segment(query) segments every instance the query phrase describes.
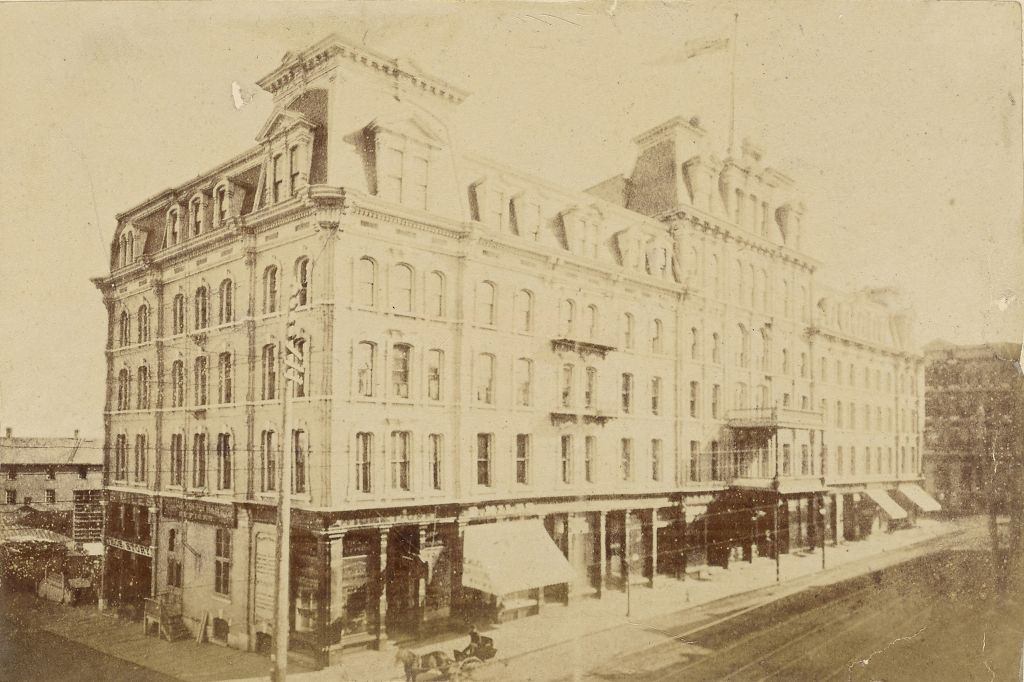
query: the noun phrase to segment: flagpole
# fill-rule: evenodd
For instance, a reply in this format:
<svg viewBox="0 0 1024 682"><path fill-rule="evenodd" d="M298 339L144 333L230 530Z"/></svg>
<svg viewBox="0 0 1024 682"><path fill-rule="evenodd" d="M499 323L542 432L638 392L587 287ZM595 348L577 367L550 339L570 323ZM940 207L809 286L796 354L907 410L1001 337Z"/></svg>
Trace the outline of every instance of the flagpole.
<svg viewBox="0 0 1024 682"><path fill-rule="evenodd" d="M738 27L738 13L734 13L734 27L732 41L732 60L730 74L730 112L729 149L729 156L733 157L734 153L735 131L735 99L736 79L735 75L736 65L737 41Z"/></svg>

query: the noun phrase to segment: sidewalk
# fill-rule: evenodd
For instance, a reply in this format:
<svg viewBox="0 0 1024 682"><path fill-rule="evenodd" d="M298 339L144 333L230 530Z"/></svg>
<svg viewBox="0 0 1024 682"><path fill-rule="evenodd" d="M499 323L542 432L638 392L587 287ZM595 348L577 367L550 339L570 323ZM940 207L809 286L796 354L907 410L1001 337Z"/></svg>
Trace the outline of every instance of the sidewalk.
<svg viewBox="0 0 1024 682"><path fill-rule="evenodd" d="M715 603L722 599L776 585L776 565L773 559L760 558L751 563L733 562L706 581L689 579L682 581L660 576L654 588L635 584L631 590L630 619L626 618L626 594L607 590L603 599L588 599L566 606L552 604L536 616L501 624L483 633L496 639L498 658L472 672L472 680L539 679L512 675L507 665L532 653L552 650L546 658L561 662L561 668L571 670L595 664L603 657L612 657L625 646L634 650L663 640L665 635L655 622L641 623L673 614L672 623L680 624L679 611L693 609L693 621L727 617L747 608L753 608L808 587L806 577L817 576L810 584L825 584L842 580L901 560L892 553L930 540L963 532L954 524L922 519L915 528L874 536L867 540L826 547L826 572L821 571L821 549L814 553L781 555L782 584L771 593L740 604ZM304 682L404 680L400 665L395 662L395 647L382 651L356 651L345 656L340 664L324 670L292 676ZM468 640L462 633L411 648L418 654L464 648ZM836 571L840 567L875 556L878 561L852 571Z"/></svg>

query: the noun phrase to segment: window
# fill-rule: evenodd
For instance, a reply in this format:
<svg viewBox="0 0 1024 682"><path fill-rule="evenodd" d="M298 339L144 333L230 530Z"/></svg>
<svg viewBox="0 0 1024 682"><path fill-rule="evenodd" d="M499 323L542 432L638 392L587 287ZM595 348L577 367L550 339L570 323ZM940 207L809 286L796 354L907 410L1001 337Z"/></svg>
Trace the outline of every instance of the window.
<svg viewBox="0 0 1024 682"><path fill-rule="evenodd" d="M857 474L857 461L856 448L851 445L850 452L850 467L849 472L852 476Z"/></svg>
<svg viewBox="0 0 1024 682"><path fill-rule="evenodd" d="M527 485L529 481L530 449L531 449L530 436L527 434L516 434L516 458L515 462L516 478L516 484Z"/></svg>
<svg viewBox="0 0 1024 682"><path fill-rule="evenodd" d="M442 472L443 458L442 436L439 434L430 434L428 437L429 461L429 471L431 488L435 490L441 490L443 486Z"/></svg>
<svg viewBox="0 0 1024 682"><path fill-rule="evenodd" d="M270 266L265 269L263 276L263 296L262 309L264 314L271 314L277 312L278 290L278 270L276 266Z"/></svg>
<svg viewBox="0 0 1024 682"><path fill-rule="evenodd" d="M147 475L147 458L146 435L138 434L135 438L134 461L133 474L135 482L145 482Z"/></svg>
<svg viewBox="0 0 1024 682"><path fill-rule="evenodd" d="M233 300L233 283L230 279L226 279L221 282L219 289L219 297L218 320L218 324L227 324L234 321Z"/></svg>
<svg viewBox="0 0 1024 682"><path fill-rule="evenodd" d="M493 355L482 353L477 356L476 397L477 402L485 404L494 404L494 373L495 359Z"/></svg>
<svg viewBox="0 0 1024 682"><path fill-rule="evenodd" d="M493 283L486 281L480 283L477 287L477 312L476 319L478 324L493 326L496 324L496 288Z"/></svg>
<svg viewBox="0 0 1024 682"><path fill-rule="evenodd" d="M596 446L597 442L595 436L586 436L584 444L584 478L587 483L591 483L595 481L596 467Z"/></svg>
<svg viewBox="0 0 1024 682"><path fill-rule="evenodd" d="M565 363L562 367L561 386L561 401L560 403L563 408L570 408L573 406L574 390L574 365Z"/></svg>
<svg viewBox="0 0 1024 682"><path fill-rule="evenodd" d="M575 302L570 299L564 299L560 306L560 332L563 336L571 338L574 332L575 318Z"/></svg>
<svg viewBox="0 0 1024 682"><path fill-rule="evenodd" d="M712 334L712 362L719 365L721 361L721 346L719 334L717 332Z"/></svg>
<svg viewBox="0 0 1024 682"><path fill-rule="evenodd" d="M130 409L130 375L128 369L120 369L118 377L117 410L123 410Z"/></svg>
<svg viewBox="0 0 1024 682"><path fill-rule="evenodd" d="M429 274L427 278L427 300L428 314L435 317L443 317L446 311L445 288L445 279L442 273L435 271Z"/></svg>
<svg viewBox="0 0 1024 682"><path fill-rule="evenodd" d="M300 179L300 151L298 145L289 148L289 195L294 196L298 190Z"/></svg>
<svg viewBox="0 0 1024 682"><path fill-rule="evenodd" d="M628 413L632 411L633 393L633 375L628 373L622 374L621 389L621 402L623 412Z"/></svg>
<svg viewBox="0 0 1024 682"><path fill-rule="evenodd" d="M377 267L376 262L367 257L363 257L358 261L356 271L356 303L361 306L368 307L374 307L376 294L376 273Z"/></svg>
<svg viewBox="0 0 1024 682"><path fill-rule="evenodd" d="M184 485L185 448L183 435L179 433L173 433L170 439L170 481L172 486L180 486Z"/></svg>
<svg viewBox="0 0 1024 682"><path fill-rule="evenodd" d="M599 335L599 316L597 307L594 305L589 305L587 309L587 320L588 338L591 340L596 340Z"/></svg>
<svg viewBox="0 0 1024 682"><path fill-rule="evenodd" d="M783 444L782 461L782 475L788 476L792 474L791 449L791 444Z"/></svg>
<svg viewBox="0 0 1024 682"><path fill-rule="evenodd" d="M277 348L275 344L267 344L262 347L261 358L261 400L272 400L276 398L277 364Z"/></svg>
<svg viewBox="0 0 1024 682"><path fill-rule="evenodd" d="M712 286L713 296L718 297L721 293L720 289L721 279L719 261L716 255L712 254L710 257L709 268L712 280Z"/></svg>
<svg viewBox="0 0 1024 682"><path fill-rule="evenodd" d="M411 314L413 311L413 273L411 267L404 264L400 264L395 266L392 272L392 311L398 313Z"/></svg>
<svg viewBox="0 0 1024 682"><path fill-rule="evenodd" d="M626 481L631 480L632 470L632 439L628 438L621 438L620 464L619 471L621 480Z"/></svg>
<svg viewBox="0 0 1024 682"><path fill-rule="evenodd" d="M561 438L560 462L562 483L567 484L572 483L573 465L573 441L571 435L562 435Z"/></svg>
<svg viewBox="0 0 1024 682"><path fill-rule="evenodd" d="M593 367L586 367L586 377L584 397L584 407L587 409L594 409L596 402L597 378L597 370Z"/></svg>
<svg viewBox="0 0 1024 682"><path fill-rule="evenodd" d="M84 466L79 466L78 471L79 479L84 480L88 479L88 467Z"/></svg>
<svg viewBox="0 0 1024 682"><path fill-rule="evenodd" d="M428 186L429 166L427 158L413 156L409 159L408 170L408 182L406 183L407 195L406 203L416 208L426 210L428 206Z"/></svg>
<svg viewBox="0 0 1024 682"><path fill-rule="evenodd" d="M660 413L660 404L661 380L658 376L651 379L651 410L652 414L657 415Z"/></svg>
<svg viewBox="0 0 1024 682"><path fill-rule="evenodd" d="M228 596L230 595L231 549L231 531L227 528L215 528L215 575L214 588L217 593Z"/></svg>
<svg viewBox="0 0 1024 682"><path fill-rule="evenodd" d="M180 360L176 360L172 363L171 370L171 407L181 407L184 405L185 385L185 376L184 363Z"/></svg>
<svg viewBox="0 0 1024 682"><path fill-rule="evenodd" d="M137 339L138 343L148 342L150 339L150 327L149 310L147 305L143 305L139 307L137 314Z"/></svg>
<svg viewBox="0 0 1024 682"><path fill-rule="evenodd" d="M208 313L209 295L206 287L200 287L196 290L194 299L195 303L195 309L194 313L195 322L194 327L197 331L208 327L209 320Z"/></svg>
<svg viewBox="0 0 1024 682"><path fill-rule="evenodd" d="M306 386L307 374L309 370L308 360L309 350L308 351L306 340L302 338L297 338L292 341L293 351L289 351L293 354L299 365L303 367L306 371L297 374L292 383L294 397L306 397Z"/></svg>
<svg viewBox="0 0 1024 682"><path fill-rule="evenodd" d="M392 396L397 398L406 399L410 398L410 368L411 350L410 346L403 344L394 344L392 351Z"/></svg>
<svg viewBox="0 0 1024 682"><path fill-rule="evenodd" d="M150 408L150 388L149 371L147 366L143 365L138 368L137 373L137 409L143 410Z"/></svg>
<svg viewBox="0 0 1024 682"><path fill-rule="evenodd" d="M179 294L174 297L172 307L172 333L176 335L185 333L185 298L183 294Z"/></svg>
<svg viewBox="0 0 1024 682"><path fill-rule="evenodd" d="M738 325L737 350L737 360L740 367L749 367L750 345L750 338L748 330L743 324Z"/></svg>
<svg viewBox="0 0 1024 682"><path fill-rule="evenodd" d="M7 475L8 473L8 480L17 480L17 471L15 467L11 466L8 470Z"/></svg>
<svg viewBox="0 0 1024 682"><path fill-rule="evenodd" d="M659 439L651 439L651 446L650 458L651 468L651 480L657 482L661 480L662 460L662 441Z"/></svg>
<svg viewBox="0 0 1024 682"><path fill-rule="evenodd" d="M392 148L385 148L383 156L383 162L381 168L383 172L379 182L378 194L391 201L402 202L402 184L404 160L404 155L402 151Z"/></svg>
<svg viewBox="0 0 1024 682"><path fill-rule="evenodd" d="M195 358L194 367L194 375L195 399L194 404L197 406L205 406L208 402L208 375L207 358L203 356Z"/></svg>
<svg viewBox="0 0 1024 682"><path fill-rule="evenodd" d="M307 492L307 470L308 444L305 430L298 429L292 431L293 480L292 485L292 489L293 493L302 494Z"/></svg>
<svg viewBox="0 0 1024 682"><path fill-rule="evenodd" d="M844 450L842 446L837 447L836 464L836 472L838 476L844 475L845 467L844 454Z"/></svg>
<svg viewBox="0 0 1024 682"><path fill-rule="evenodd" d="M807 354L801 351L799 359L799 372L801 378L807 378L808 376Z"/></svg>
<svg viewBox="0 0 1024 682"><path fill-rule="evenodd" d="M282 192L284 181L282 154L277 154L273 156L271 164L272 202L277 203L282 200Z"/></svg>
<svg viewBox="0 0 1024 682"><path fill-rule="evenodd" d="M172 209L168 214L167 224L168 226L168 233L167 246L173 246L179 242L180 228L180 217L177 210Z"/></svg>
<svg viewBox="0 0 1024 682"><path fill-rule="evenodd" d="M662 330L663 326L660 319L655 319L652 324L651 341L651 352L656 354L664 352L663 351Z"/></svg>
<svg viewBox="0 0 1024 682"><path fill-rule="evenodd" d="M226 188L222 186L217 189L216 194L216 206L218 225L223 225L227 219L229 210L227 192Z"/></svg>
<svg viewBox="0 0 1024 682"><path fill-rule="evenodd" d="M114 476L115 480L126 481L128 477L128 446L127 435L123 434L118 434L115 439L114 468Z"/></svg>
<svg viewBox="0 0 1024 682"><path fill-rule="evenodd" d="M803 475L807 475L811 473L809 450L808 445L801 445L801 466L800 473Z"/></svg>
<svg viewBox="0 0 1024 682"><path fill-rule="evenodd" d="M56 504L56 489L46 489L44 492L45 497L44 497L46 504Z"/></svg>
<svg viewBox="0 0 1024 682"><path fill-rule="evenodd" d="M369 493L372 491L373 451L373 434L365 432L356 433L356 488L358 492L365 493Z"/></svg>
<svg viewBox="0 0 1024 682"><path fill-rule="evenodd" d="M698 408L700 399L699 382L691 381L690 383L689 412L690 417L696 418L698 415Z"/></svg>
<svg viewBox="0 0 1024 682"><path fill-rule="evenodd" d="M689 474L689 481L699 481L699 441L691 440L690 445ZM677 479L680 474L681 470L677 472Z"/></svg>
<svg viewBox="0 0 1024 682"><path fill-rule="evenodd" d="M635 323L634 317L629 313L625 313L623 320L623 344L626 349L633 349L634 345Z"/></svg>
<svg viewBox="0 0 1024 682"><path fill-rule="evenodd" d="M202 233L203 219L202 203L200 199L196 198L190 203L190 214L192 230L192 235L197 236Z"/></svg>
<svg viewBox="0 0 1024 682"><path fill-rule="evenodd" d="M376 348L375 344L365 341L357 343L355 354L355 366L357 378L357 391L358 395L371 398L374 394L374 380L376 353Z"/></svg>
<svg viewBox="0 0 1024 682"><path fill-rule="evenodd" d="M219 354L218 359L218 402L222 404L233 402L232 356L230 352L224 352Z"/></svg>
<svg viewBox="0 0 1024 682"><path fill-rule="evenodd" d="M260 453L261 487L261 491L273 491L277 489L277 463L275 437L275 432L272 430L262 430L260 438Z"/></svg>
<svg viewBox="0 0 1024 682"><path fill-rule="evenodd" d="M519 358L516 362L515 372L516 376L516 405L526 407L532 405L532 385L533 365L532 361L526 358Z"/></svg>
<svg viewBox="0 0 1024 682"><path fill-rule="evenodd" d="M217 437L217 489L222 490L230 490L232 485L232 454L231 435L227 433L220 433Z"/></svg>
<svg viewBox="0 0 1024 682"><path fill-rule="evenodd" d="M477 433L477 485L490 487L492 485L491 470L491 452L492 448L493 434Z"/></svg>
<svg viewBox="0 0 1024 682"><path fill-rule="evenodd" d="M837 428L843 428L843 422L842 401L836 401L835 412L835 418L836 416L835 424Z"/></svg>
<svg viewBox="0 0 1024 682"><path fill-rule="evenodd" d="M410 453L411 433L407 431L392 431L391 436L391 490L410 491Z"/></svg>
<svg viewBox="0 0 1024 682"><path fill-rule="evenodd" d="M427 351L427 365L426 369L427 377L427 395L428 399L437 401L441 399L442 393L441 389L443 365L443 351L436 349L431 349Z"/></svg>
<svg viewBox="0 0 1024 682"><path fill-rule="evenodd" d="M836 360L835 364L835 368L834 379L836 384L842 384L842 364L840 360Z"/></svg>
<svg viewBox="0 0 1024 682"><path fill-rule="evenodd" d="M820 359L819 379L822 383L827 382L827 361L824 357Z"/></svg>
<svg viewBox="0 0 1024 682"><path fill-rule="evenodd" d="M712 418L717 419L721 418L721 386L718 384L713 384L712 389L711 407L712 409Z"/></svg>
<svg viewBox="0 0 1024 682"><path fill-rule="evenodd" d="M206 435L202 433L196 433L193 438L193 451L192 482L194 488L206 488L207 464L207 442Z"/></svg>
<svg viewBox="0 0 1024 682"><path fill-rule="evenodd" d="M690 329L690 354L691 360L698 360L700 356L699 330L696 327Z"/></svg>
<svg viewBox="0 0 1024 682"><path fill-rule="evenodd" d="M298 307L305 307L311 304L311 294L310 290L311 282L311 262L309 258L301 257L295 262L295 291L293 295L295 299L295 305Z"/></svg>
<svg viewBox="0 0 1024 682"><path fill-rule="evenodd" d="M516 323L516 331L521 332L530 332L533 328L533 295L530 291L524 290L519 290L516 295L515 305Z"/></svg>
<svg viewBox="0 0 1024 682"><path fill-rule="evenodd" d="M851 402L848 407L849 411L849 419L848 428L852 429L856 429L856 408L855 404Z"/></svg>
<svg viewBox="0 0 1024 682"><path fill-rule="evenodd" d="M748 407L748 401L747 384L742 382L738 382L735 387L734 401L733 408L744 408Z"/></svg>
<svg viewBox="0 0 1024 682"><path fill-rule="evenodd" d="M127 311L122 311L119 318L119 345L122 347L126 346L130 344L130 317Z"/></svg>

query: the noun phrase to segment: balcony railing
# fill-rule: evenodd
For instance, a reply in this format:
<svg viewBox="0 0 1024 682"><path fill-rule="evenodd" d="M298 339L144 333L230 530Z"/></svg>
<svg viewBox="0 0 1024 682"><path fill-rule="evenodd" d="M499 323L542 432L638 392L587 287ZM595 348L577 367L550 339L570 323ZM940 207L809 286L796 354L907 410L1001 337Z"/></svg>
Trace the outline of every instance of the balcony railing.
<svg viewBox="0 0 1024 682"><path fill-rule="evenodd" d="M593 355L603 358L610 352L616 350L614 346L603 344L596 342L561 337L563 338L553 338L551 342L553 351L561 351L576 352L582 356Z"/></svg>
<svg viewBox="0 0 1024 682"><path fill-rule="evenodd" d="M822 412L783 407L756 407L752 408L740 408L728 410L727 421L729 426L735 428L778 428L819 429L824 427L824 417Z"/></svg>

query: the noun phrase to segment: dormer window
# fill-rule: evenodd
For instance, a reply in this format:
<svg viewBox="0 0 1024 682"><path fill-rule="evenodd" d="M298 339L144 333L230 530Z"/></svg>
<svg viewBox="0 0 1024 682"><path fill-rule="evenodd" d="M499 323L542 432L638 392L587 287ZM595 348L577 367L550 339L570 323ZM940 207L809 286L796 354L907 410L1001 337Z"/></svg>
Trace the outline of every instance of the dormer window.
<svg viewBox="0 0 1024 682"><path fill-rule="evenodd" d="M277 203L282 200L282 193L284 178L282 164L282 154L276 154L272 160L272 202Z"/></svg>
<svg viewBox="0 0 1024 682"><path fill-rule="evenodd" d="M167 224L167 235L166 246L174 246L180 241L180 217L178 209L173 209L168 213Z"/></svg>
<svg viewBox="0 0 1024 682"><path fill-rule="evenodd" d="M218 226L220 226L224 224L228 217L228 212L227 191L226 187L222 186L216 190L216 206Z"/></svg>
<svg viewBox="0 0 1024 682"><path fill-rule="evenodd" d="M300 181L300 151L298 145L289 148L289 167L290 171L289 178L289 195L294 196L298 189Z"/></svg>
<svg viewBox="0 0 1024 682"><path fill-rule="evenodd" d="M202 205L200 199L196 198L192 202L190 206L190 217L192 233L192 236L199 236L202 232Z"/></svg>
<svg viewBox="0 0 1024 682"><path fill-rule="evenodd" d="M425 146L410 141L405 144L405 150L392 147L383 148L378 168L378 195L387 200L425 210L428 206L428 190L429 168L428 152Z"/></svg>

